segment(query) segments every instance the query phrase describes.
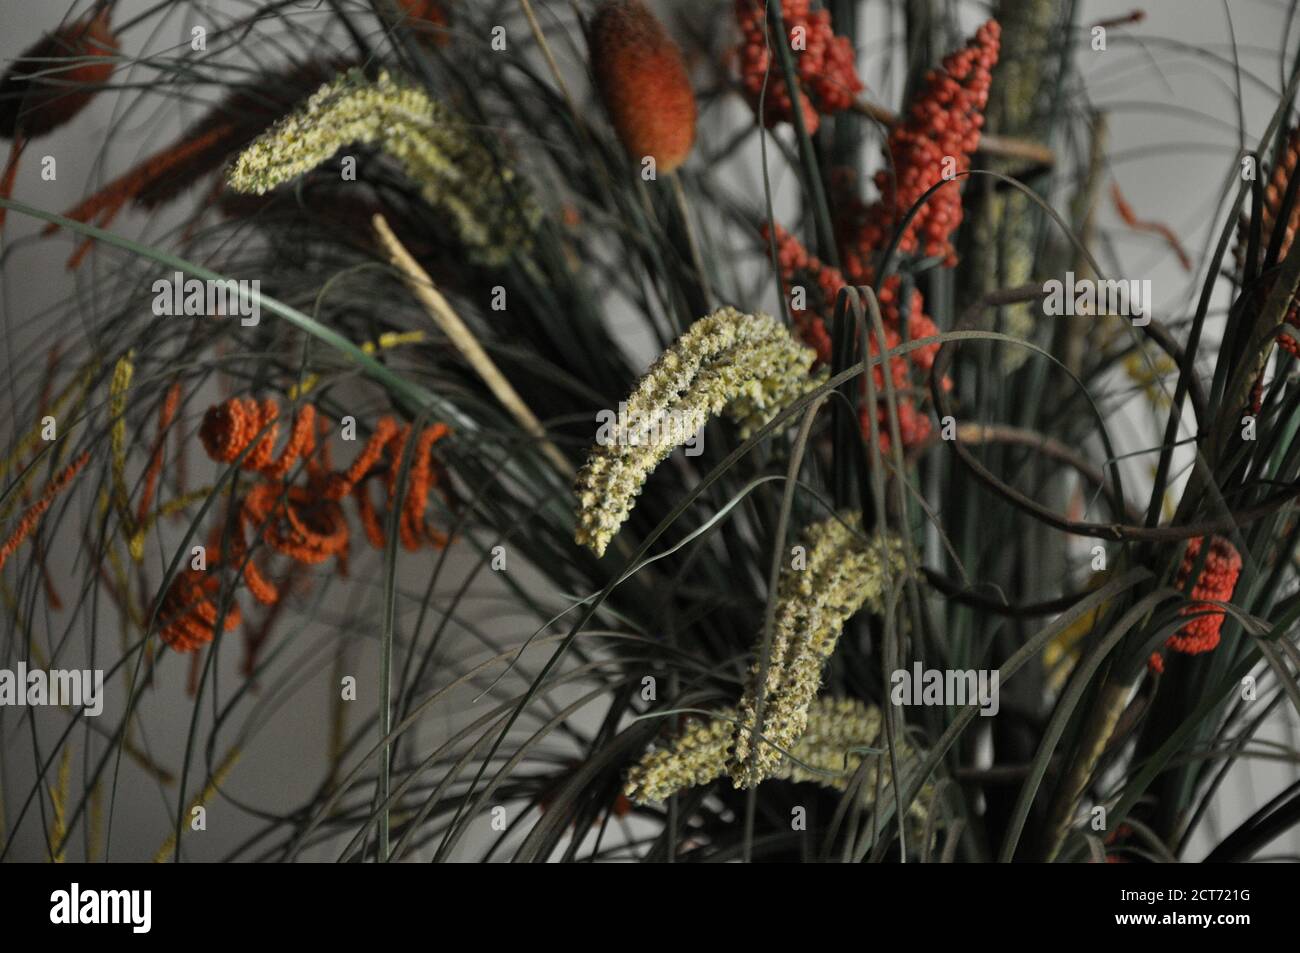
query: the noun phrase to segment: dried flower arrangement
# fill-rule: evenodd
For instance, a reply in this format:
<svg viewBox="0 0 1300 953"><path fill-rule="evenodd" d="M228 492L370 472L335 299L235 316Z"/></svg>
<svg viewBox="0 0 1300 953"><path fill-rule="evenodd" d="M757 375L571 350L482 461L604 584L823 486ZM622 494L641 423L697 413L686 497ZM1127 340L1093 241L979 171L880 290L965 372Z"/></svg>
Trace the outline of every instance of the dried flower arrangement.
<svg viewBox="0 0 1300 953"><path fill-rule="evenodd" d="M1050 0L997 0L981 23L972 4L787 0L508 2L337 0L306 13L267 1L207 22L193 5L160 3L137 15L94 0L12 61L0 81L0 134L11 146L0 184L0 240L6 277L29 256L56 257L68 280L48 361L8 355L13 404L0 476L0 588L4 665L107 671L106 730L83 731L84 697L1 716L0 856L130 859L152 833L158 860L1102 860L1249 859L1300 822L1295 790L1207 846L1203 824L1229 772L1261 752L1259 711L1300 714L1297 643L1300 254L1291 251L1300 208L1294 66L1261 135L1244 132L1201 256L1189 236L1124 197L1107 155L1105 109L1088 103L1078 59L1146 25L1140 16L1091 25ZM107 175L61 167L90 180L62 216L40 198L31 157L109 101L133 122L106 132ZM1157 317L1098 224L1109 192L1119 231L1173 256L1202 295ZM131 816L117 786L149 782L166 791L168 816ZM1091 282L1085 307L1049 317L1047 282ZM178 17L192 39L179 50L156 48L148 28ZM144 127L173 132L122 167L123 146ZM870 7L907 10L903 34L884 34ZM188 817L211 809L227 834L197 833ZM182 317L150 307L147 291L185 301ZM109 840L106 810L142 834ZM181 725L181 749L148 741Z"/></svg>

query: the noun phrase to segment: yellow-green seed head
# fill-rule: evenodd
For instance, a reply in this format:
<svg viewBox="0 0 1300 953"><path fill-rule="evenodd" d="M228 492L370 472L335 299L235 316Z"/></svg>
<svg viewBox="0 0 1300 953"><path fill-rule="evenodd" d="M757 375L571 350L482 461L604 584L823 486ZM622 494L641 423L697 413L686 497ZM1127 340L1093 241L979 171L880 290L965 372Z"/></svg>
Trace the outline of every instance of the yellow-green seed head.
<svg viewBox="0 0 1300 953"><path fill-rule="evenodd" d="M575 485L579 505L576 541L601 555L627 518L648 476L668 455L715 415L725 414L738 422L744 435L768 422L790 403L819 384L822 377L808 373L816 354L796 341L784 325L765 314L745 314L727 306L697 321L652 366L627 401L619 424L594 448Z"/></svg>
<svg viewBox="0 0 1300 953"><path fill-rule="evenodd" d="M383 71L372 81L355 69L322 87L300 108L255 140L238 158L227 180L235 191L262 194L295 179L330 159L340 150L355 143L376 148L395 161L407 177L419 185L423 199L447 215L471 259L485 265L501 265L516 252L527 251L540 211L510 169L502 168L490 151L476 140L467 124L443 105L430 99L422 89L400 81Z"/></svg>

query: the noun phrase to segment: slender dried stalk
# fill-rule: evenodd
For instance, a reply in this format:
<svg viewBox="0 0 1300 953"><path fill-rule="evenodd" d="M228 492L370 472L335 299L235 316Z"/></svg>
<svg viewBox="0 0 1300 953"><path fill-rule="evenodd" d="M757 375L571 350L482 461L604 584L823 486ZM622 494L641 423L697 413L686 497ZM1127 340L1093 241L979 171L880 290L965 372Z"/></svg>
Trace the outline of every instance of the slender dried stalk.
<svg viewBox="0 0 1300 953"><path fill-rule="evenodd" d="M570 478L575 473L573 466L550 440L544 427L480 344L475 336L434 285L430 277L399 240L382 215L375 215L372 222L376 235L389 256L391 262L399 271L408 287L420 302L431 319L443 331L501 403L531 436L537 439L543 452L561 473Z"/></svg>

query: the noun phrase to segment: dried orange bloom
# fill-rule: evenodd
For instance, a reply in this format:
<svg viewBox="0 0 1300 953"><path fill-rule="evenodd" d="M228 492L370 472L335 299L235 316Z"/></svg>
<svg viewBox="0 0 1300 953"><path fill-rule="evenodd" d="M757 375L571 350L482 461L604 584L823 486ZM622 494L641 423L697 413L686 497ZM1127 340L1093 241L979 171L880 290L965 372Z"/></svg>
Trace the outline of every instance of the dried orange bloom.
<svg viewBox="0 0 1300 953"><path fill-rule="evenodd" d="M163 449L167 432L174 420L180 405L181 386L178 381L170 387L160 408L157 432L151 452L150 462L146 470L142 495L137 508L137 524L144 524L148 517L157 483L163 463Z"/></svg>
<svg viewBox="0 0 1300 953"><path fill-rule="evenodd" d="M166 437L179 409L181 398L181 386L178 381L170 387L160 408L157 433L150 454L150 461L146 468L141 497L138 504L133 528L128 543L131 556L138 563L143 557L145 530L149 523L150 512L164 460L164 448Z"/></svg>
<svg viewBox="0 0 1300 953"><path fill-rule="evenodd" d="M1261 255L1270 243L1282 212L1282 204L1291 178L1300 162L1300 126L1291 130L1276 164L1269 175L1261 211ZM1297 230L1300 226L1300 202L1296 202L1289 211L1279 245L1279 260L1286 257ZM1251 221L1251 216L1244 211L1238 220L1237 241L1234 247L1234 257L1239 268L1244 265Z"/></svg>
<svg viewBox="0 0 1300 953"><path fill-rule="evenodd" d="M332 475L325 491L327 495L338 498L350 493L356 498L363 528L372 545L382 549L386 543L383 521L376 510L366 487L366 480L379 472L376 468L382 455L388 455L386 487L391 506L396 497L400 465L411 430L410 424L399 428L392 418L386 417L381 420L358 459L346 472ZM400 540L405 549L416 551L426 539L436 548L444 548L448 541L446 536L428 525L424 519L430 493L441 483L441 472L431 456L432 446L451 432L443 423L424 428L420 434L409 471L398 524Z"/></svg>
<svg viewBox="0 0 1300 953"><path fill-rule="evenodd" d="M283 487L270 482L257 484L247 495L243 503L242 518L263 528L264 537L272 549L307 565L319 564L331 557L345 558L349 539L349 528L337 503L320 499L319 494L303 487Z"/></svg>
<svg viewBox="0 0 1300 953"><path fill-rule="evenodd" d="M441 423L420 430L409 467L404 495L396 504L398 477L411 426L399 426L392 417L382 417L356 460L344 470L332 471L324 435L327 425L309 403L299 407L287 443L277 456L275 450L280 410L275 401L235 397L208 409L199 436L211 458L261 476L237 502L237 528L225 553L219 553L215 544L209 547L210 563L234 566L256 602L273 607L279 604L284 592L252 554L252 540L261 539L272 553L287 557L295 567L317 565L335 557L345 573L352 531L340 503L345 496L355 496L365 536L379 549L387 543L384 523L366 489L370 477L383 477L390 505L399 505L399 537L405 549L416 550L426 541L441 549L448 539L424 521L430 493L440 485L442 469L432 456L432 447L451 431ZM177 651L193 651L215 638L215 610L211 598L218 585L183 574L175 580L163 603L171 611L163 632L164 641ZM302 485L287 482L292 467L301 460L307 477ZM225 628L234 628L229 616Z"/></svg>
<svg viewBox="0 0 1300 953"><path fill-rule="evenodd" d="M1260 217L1260 253L1261 260L1272 242L1275 230L1280 227L1284 230L1279 237L1278 260L1286 258L1300 223L1300 202L1295 202L1287 214L1285 222L1280 222L1283 202L1291 179L1300 163L1300 127L1295 127L1289 133L1285 147L1269 176ZM1245 267L1251 223L1249 215L1243 212L1238 221L1237 240L1234 246L1234 257L1239 271ZM1295 328L1300 328L1300 303L1293 298L1284 317L1285 322ZM1276 339L1279 346L1294 356L1300 356L1295 337L1283 332ZM1272 287L1273 277L1268 277L1259 283L1254 292L1261 307ZM1262 397L1262 375L1256 385L1255 412Z"/></svg>
<svg viewBox="0 0 1300 953"><path fill-rule="evenodd" d="M697 106L680 50L653 14L638 0L610 0L600 8L591 24L590 51L597 87L622 146L635 161L653 156L657 172L670 173L682 165L694 143Z"/></svg>
<svg viewBox="0 0 1300 953"><path fill-rule="evenodd" d="M159 611L161 626L160 635L165 644L179 652L193 652L214 639L219 608L215 600L220 588L220 577L215 573L187 568L176 577L163 598ZM241 610L232 599L221 626L226 631L231 631L241 623Z"/></svg>
<svg viewBox="0 0 1300 953"><path fill-rule="evenodd" d="M1127 226L1137 231L1151 232L1161 237L1174 253L1184 271L1191 271L1193 267L1192 261L1175 232L1166 223L1141 219L1124 196L1117 182L1112 182L1112 200L1117 213Z"/></svg>
<svg viewBox="0 0 1300 953"><path fill-rule="evenodd" d="M335 556L345 568L350 536L350 529L338 503L320 498L320 494L308 488L287 486L271 482L263 482L254 486L245 497L239 512L239 530L233 547L232 558L243 566L243 575L255 599L268 606L280 601L280 588L266 578L254 560L246 558L248 548L242 536L246 528L265 540L270 549L305 565L315 565Z"/></svg>
<svg viewBox="0 0 1300 953"><path fill-rule="evenodd" d="M295 417L289 441L278 459L274 459L274 448L279 429L277 404L270 400L260 402L251 398L233 398L208 410L200 430L200 438L211 457L218 462L233 463L251 446L255 444L239 464L242 469L256 472L271 479L282 479L299 459L309 460L316 448L315 431L315 408L306 403Z"/></svg>

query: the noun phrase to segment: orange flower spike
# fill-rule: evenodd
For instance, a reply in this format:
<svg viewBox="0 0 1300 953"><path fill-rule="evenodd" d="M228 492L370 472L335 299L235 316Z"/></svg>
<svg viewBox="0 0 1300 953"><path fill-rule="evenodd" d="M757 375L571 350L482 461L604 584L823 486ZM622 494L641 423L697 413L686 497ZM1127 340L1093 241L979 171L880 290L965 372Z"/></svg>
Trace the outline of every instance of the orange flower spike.
<svg viewBox="0 0 1300 953"><path fill-rule="evenodd" d="M410 475L400 524L403 536L403 542L408 550L418 549L422 537L427 536L440 548L445 545L445 537L429 531L425 525L423 519L431 490L438 485L438 472L430 451L434 445L451 431L445 424L437 424L423 429L417 444L416 454Z"/></svg>
<svg viewBox="0 0 1300 953"><path fill-rule="evenodd" d="M238 522L236 530L230 541L229 563L235 568L253 596L255 600L264 605L273 605L279 600L280 594L277 586L265 577L249 554L249 547L245 537L246 530L251 522L256 530L258 522L249 511L247 500L238 505ZM221 559L216 541L209 544L210 559L214 563Z"/></svg>
<svg viewBox="0 0 1300 953"><path fill-rule="evenodd" d="M786 31L791 37L802 34L805 41L796 52L797 97L806 130L811 135L817 131L822 116L850 108L864 86L856 72L854 47L848 38L834 34L829 11L813 11L808 0L787 0L782 5L782 17ZM736 51L742 89L751 106L757 111L761 100L763 106L762 121L769 129L779 122L792 122L794 111L789 88L779 61L773 62L774 48L768 27L768 4L763 0L735 0L735 14L742 40Z"/></svg>
<svg viewBox="0 0 1300 953"><path fill-rule="evenodd" d="M13 142L3 173L0 173L0 196L7 199L11 197L16 179L20 160L26 146L26 141L20 134ZM7 209L0 208L0 226L3 225Z"/></svg>
<svg viewBox="0 0 1300 953"><path fill-rule="evenodd" d="M205 415L199 433L200 439L211 458L217 462L232 463L237 459L260 429L261 410L256 401L236 397L209 408ZM248 465L247 457L244 466Z"/></svg>
<svg viewBox="0 0 1300 953"><path fill-rule="evenodd" d="M112 181L67 212L65 216L76 221L87 222L94 220L98 227L104 228L111 224L128 202L137 202L149 187L166 178L174 171L212 152L215 147L230 139L237 131L235 124L227 124L206 131L195 138L183 140L151 156L138 165ZM94 240L88 238L81 241L66 263L67 270L76 270L94 245ZM58 229L58 224L51 223L42 230L42 235L50 235Z"/></svg>
<svg viewBox="0 0 1300 953"><path fill-rule="evenodd" d="M332 426L329 420L322 413L316 416L317 424L316 445L319 450L308 459L309 472L312 479L318 482L327 478L332 468L332 453L329 438Z"/></svg>
<svg viewBox="0 0 1300 953"><path fill-rule="evenodd" d="M671 173L682 165L690 153L695 137L697 106L680 50L656 17L638 0L609 0L600 7L591 24L589 43L596 85L616 133L625 150L638 163L646 156L654 157L657 173Z"/></svg>
<svg viewBox="0 0 1300 953"><path fill-rule="evenodd" d="M390 500L396 496L399 473L407 442L411 432L411 425L407 424L402 426L388 444L387 448L389 460L386 481L386 491ZM408 475L408 489L411 480Z"/></svg>
<svg viewBox="0 0 1300 953"><path fill-rule="evenodd" d="M381 549L385 546L386 538L384 530L376 509L364 482L358 482L353 490L358 506L358 512L363 528L368 540L374 548Z"/></svg>
<svg viewBox="0 0 1300 953"><path fill-rule="evenodd" d="M294 420L289 440L277 461L265 467L262 472L271 479L282 479L297 460L308 458L315 451L315 408L307 403L301 407Z"/></svg>
<svg viewBox="0 0 1300 953"><path fill-rule="evenodd" d="M320 499L313 490L266 481L253 487L246 496L241 516L264 538L271 549L304 564L317 564L345 552L350 536L347 524L337 503Z"/></svg>
<svg viewBox="0 0 1300 953"><path fill-rule="evenodd" d="M361 453L347 470L330 476L324 491L327 498L337 500L354 491L376 465L389 443L398 434L398 427L393 418L387 416L380 419L374 431Z"/></svg>
<svg viewBox="0 0 1300 953"><path fill-rule="evenodd" d="M180 405L181 391L181 384L177 381L170 388L160 409L157 433L151 452L150 461L146 470L141 498L138 505L136 520L137 525L143 526L147 520L162 467L166 435L175 418Z"/></svg>
<svg viewBox="0 0 1300 953"><path fill-rule="evenodd" d="M399 0L399 5L412 21L411 25L420 38L438 47L446 47L451 41L450 27L451 17L448 0Z"/></svg>
<svg viewBox="0 0 1300 953"><path fill-rule="evenodd" d="M0 196L9 198L16 175L18 162L27 140L45 135L74 118L90 101L99 87L108 81L114 67L110 58L118 49L118 42L110 28L108 7L102 7L97 15L67 25L45 36L22 54L0 79L0 136L14 141L0 183ZM66 68L50 61L60 59L70 60ZM5 210L0 208L0 226L4 224Z"/></svg>
<svg viewBox="0 0 1300 953"><path fill-rule="evenodd" d="M1231 599L1242 567L1242 559L1235 547L1222 536L1208 537L1210 550L1206 555L1202 571L1191 590L1191 603L1180 610L1181 615L1196 615L1166 641L1166 648L1186 654L1199 654L1211 651L1218 645L1225 614L1224 610L1210 602L1195 601L1205 599L1226 602ZM1207 537L1189 539L1175 582L1177 588L1184 590ZM1148 668L1155 673L1164 672L1164 659L1157 651L1148 658Z"/></svg>
<svg viewBox="0 0 1300 953"><path fill-rule="evenodd" d="M74 118L92 100L97 88L107 82L115 68L111 58L120 48L110 26L109 10L106 6L95 16L69 24L47 35L23 53L0 79L0 136L14 140L19 134L28 139L45 135ZM50 61L60 59L70 60L66 67Z"/></svg>
<svg viewBox="0 0 1300 953"><path fill-rule="evenodd" d="M960 191L956 181L940 187L921 205L921 198L943 181L948 159L955 160L955 174L970 169L970 158L978 146L994 67L1000 54L1000 25L993 19L981 25L967 45L943 58L942 68L928 72L904 117L890 131L886 146L886 164L874 177L882 199L862 212L846 251L846 276L855 284L875 284L869 263L871 256L886 248L908 210L916 206L916 214L898 238L898 250L905 255L919 254L940 259L949 267L957 262L952 237L962 220L963 211Z"/></svg>
<svg viewBox="0 0 1300 953"><path fill-rule="evenodd" d="M90 459L90 451L84 451L81 455L51 480L36 503L29 508L7 540L0 548L0 570L2 570L9 557L33 531L59 494L68 486Z"/></svg>

